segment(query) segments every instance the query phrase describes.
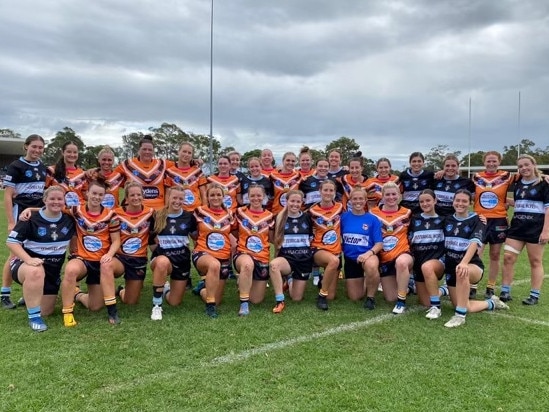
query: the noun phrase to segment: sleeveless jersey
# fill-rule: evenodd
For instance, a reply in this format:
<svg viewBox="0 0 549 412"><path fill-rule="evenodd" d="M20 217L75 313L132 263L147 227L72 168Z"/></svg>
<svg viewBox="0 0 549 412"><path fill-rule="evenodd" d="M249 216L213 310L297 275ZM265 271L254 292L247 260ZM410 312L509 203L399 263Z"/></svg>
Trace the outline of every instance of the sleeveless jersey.
<svg viewBox="0 0 549 412"><path fill-rule="evenodd" d="M75 233L75 226L73 218L63 212L58 219L52 219L45 216L42 210L33 212L29 220L17 222L14 228L9 234L7 243L19 243L23 248L31 257L44 259L44 268L47 273L53 273L57 275L60 271L63 265L65 258L65 254L71 239Z"/></svg>
<svg viewBox="0 0 549 412"><path fill-rule="evenodd" d="M165 197L164 176L166 169L169 165L164 159L152 159L151 163L146 165L136 158L127 159L121 163L115 168L114 173L119 173L125 176L126 181L134 181L142 185L144 195L143 204L148 207L158 210L164 207L165 201Z"/></svg>
<svg viewBox="0 0 549 412"><path fill-rule="evenodd" d="M447 216L454 213L453 202L455 194L459 189L465 189L474 195L475 185L470 179L459 176L455 179L435 179L433 182L433 188L437 201L435 207L436 213L442 216Z"/></svg>
<svg viewBox="0 0 549 412"><path fill-rule="evenodd" d="M305 261L312 258L311 242L312 234L312 222L309 213L305 212L303 212L297 217L287 217L287 218L284 228L284 237L278 256L284 257L289 260L298 261Z"/></svg>
<svg viewBox="0 0 549 412"><path fill-rule="evenodd" d="M179 186L184 187L184 198L183 209L190 212L194 212L195 209L202 204L202 202L199 187L207 183L206 177L198 166L193 166L186 168L180 168L175 165L166 170L165 177L166 175L165 183L166 187Z"/></svg>
<svg viewBox="0 0 549 412"><path fill-rule="evenodd" d="M410 252L410 248L408 240L408 228L410 221L411 211L404 207L400 206L397 211L390 212L386 211L379 207L374 207L371 212L380 219L382 228L383 244L383 249L380 254L380 262L384 263L393 261L403 253Z"/></svg>
<svg viewBox="0 0 549 412"><path fill-rule="evenodd" d="M375 244L383 242L381 227L381 223L378 218L370 213L366 213L362 215L355 215L350 210L341 215L341 232L343 253L345 258L356 261L359 255L372 249Z"/></svg>
<svg viewBox="0 0 549 412"><path fill-rule="evenodd" d="M149 243L149 235L154 226L154 221L153 217L154 209L145 207L138 213L131 213L127 212L126 208L118 207L115 212L120 221L120 232L121 244L118 253L129 256L147 258L147 247Z"/></svg>
<svg viewBox="0 0 549 412"><path fill-rule="evenodd" d="M22 212L25 208L34 207L39 207L43 206L42 200L47 174L47 169L41 161L31 162L26 161L23 156L9 164L3 180L5 186L13 188L14 190L13 204L18 206L18 213Z"/></svg>
<svg viewBox="0 0 549 412"><path fill-rule="evenodd" d="M408 208L414 213L421 213L421 210L419 206L419 194L425 189L431 189L434 181L434 173L430 171L424 170L417 176L411 174L410 169L404 170L406 171L401 172L398 179L401 185L402 197L401 206Z"/></svg>
<svg viewBox="0 0 549 412"><path fill-rule="evenodd" d="M235 175L230 175L227 177L221 177L216 174L207 177L207 183L215 183L221 185L224 189L224 194L223 203L227 209L234 213L238 206L237 195L240 191L240 183L238 177Z"/></svg>
<svg viewBox="0 0 549 412"><path fill-rule="evenodd" d="M64 179L60 182L53 177L55 165L48 167L48 178L46 182L47 187L55 185L61 186L65 191L65 204L67 208L78 206L85 203L84 194L83 190L85 187L87 181L85 171L79 168L67 169Z"/></svg>
<svg viewBox="0 0 549 412"><path fill-rule="evenodd" d="M484 215L487 218L507 218L507 211L506 204L507 194L514 179L514 175L507 171L498 171L494 173L480 172L475 174L472 179L475 187L474 210L476 213Z"/></svg>
<svg viewBox="0 0 549 412"><path fill-rule="evenodd" d="M301 180L301 176L299 172L295 170L289 173L283 173L279 170L275 170L271 173L270 178L273 184L274 196L272 211L275 215L281 212L286 205L286 193L290 190L298 189Z"/></svg>
<svg viewBox="0 0 549 412"><path fill-rule="evenodd" d="M231 256L231 247L230 236L231 232L234 228L234 220L230 212L223 209L213 210L206 206L201 206L196 209L194 214L197 222L198 233L198 237L195 243L193 252L205 252L220 260L229 260Z"/></svg>
<svg viewBox="0 0 549 412"><path fill-rule="evenodd" d="M262 263L268 263L270 259L270 248L269 237L270 231L274 226L274 218L271 212L264 210L260 212L251 211L247 205L237 209L236 215L236 219L238 226L238 240L237 251L251 255L254 259Z"/></svg>
<svg viewBox="0 0 549 412"><path fill-rule="evenodd" d="M157 244L152 256L155 257L159 255L165 256L174 264L183 263L190 260L190 253L189 246L190 242L189 235L195 232L197 227L194 215L189 212L182 210L178 215L168 215L166 219L166 225L161 232L152 234Z"/></svg>
<svg viewBox="0 0 549 412"><path fill-rule="evenodd" d="M445 251L444 234L445 220L443 216L427 216L423 214L419 214L412 217L408 229L408 236L412 254L416 265L420 265L429 260L438 259L442 258Z"/></svg>
<svg viewBox="0 0 549 412"><path fill-rule="evenodd" d="M471 213L467 218L458 218L453 215L445 217L444 238L445 236L445 261L446 273L455 273L455 269L465 255L467 249L471 243L476 243L480 248L484 234L485 226L480 220L476 213ZM477 251L470 262L482 268L484 267Z"/></svg>
<svg viewBox="0 0 549 412"><path fill-rule="evenodd" d="M111 243L110 233L120 231L120 222L113 209L102 208L101 212L97 215L90 214L85 205L72 207L69 211L76 221L77 249L75 255L85 260L98 262L109 250Z"/></svg>
<svg viewBox="0 0 549 412"><path fill-rule="evenodd" d="M325 250L335 255L339 255L341 252L341 215L343 212L343 205L336 201L330 208L322 208L319 203L312 206L309 211L313 225L313 239L311 243L311 247L321 250Z"/></svg>

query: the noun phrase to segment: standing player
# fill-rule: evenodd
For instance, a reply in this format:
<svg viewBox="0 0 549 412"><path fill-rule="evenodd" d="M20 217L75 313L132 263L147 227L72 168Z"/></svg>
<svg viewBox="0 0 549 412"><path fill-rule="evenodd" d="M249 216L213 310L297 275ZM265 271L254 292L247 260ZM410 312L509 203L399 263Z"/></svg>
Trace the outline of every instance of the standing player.
<svg viewBox="0 0 549 412"><path fill-rule="evenodd" d="M412 214L421 213L421 209L419 206L419 195L424 189L428 189L432 187L434 179L434 173L423 169L425 159L423 154L419 152L413 152L409 158L410 167L404 171L400 173L398 180L401 189L402 197L401 205L406 208L410 209Z"/></svg>
<svg viewBox="0 0 549 412"><path fill-rule="evenodd" d="M312 205L321 201L320 186L322 182L328 178L328 170L329 164L327 160L323 159L319 159L316 164L316 169L313 174L305 178L301 182L299 185L299 189L304 193L305 198L305 202L304 207L307 209L311 207Z"/></svg>
<svg viewBox="0 0 549 412"><path fill-rule="evenodd" d="M80 168L77 164L79 156L77 144L71 141L67 141L62 146L62 152L61 156L54 166L48 167L48 178L45 186L58 185L65 189L65 203L68 208L78 206L85 203L85 195L83 191L87 184L86 172Z"/></svg>
<svg viewBox="0 0 549 412"><path fill-rule="evenodd" d="M398 183L398 176L391 174L391 163L388 158L382 157L376 163L376 176L370 178L366 181L365 186L368 196L368 207L372 208L379 205L382 198L382 188L384 184L390 181Z"/></svg>
<svg viewBox="0 0 549 412"><path fill-rule="evenodd" d="M315 169L311 167L313 163L312 156L310 149L306 145L300 149L299 156L299 171L303 180L315 173Z"/></svg>
<svg viewBox="0 0 549 412"><path fill-rule="evenodd" d="M297 190L301 181L301 176L299 172L295 170L296 156L291 152L284 153L283 160L282 169L271 171L270 178L273 184L274 196L272 212L275 215L282 211L286 204L286 195L289 190Z"/></svg>
<svg viewBox="0 0 549 412"><path fill-rule="evenodd" d="M252 185L260 185L265 189L266 195L263 202L264 207L269 211L271 208L273 197L273 186L271 181L269 178L262 174L260 159L256 157L251 157L248 161L248 175L243 175L240 180L240 192L237 196L238 204L243 205L249 205L249 200L248 191Z"/></svg>
<svg viewBox="0 0 549 412"><path fill-rule="evenodd" d="M88 181L96 180L99 178L103 179L108 185L106 193L101 206L112 209L118 207L120 202L119 195L120 188L122 188L126 178L121 172L114 172L113 168L114 164L114 151L108 146L104 146L98 154L98 159L99 167L87 172ZM87 182L82 190L84 194L87 190Z"/></svg>
<svg viewBox="0 0 549 412"><path fill-rule="evenodd" d="M349 202L351 192L357 187L365 187L366 180L363 175L363 157L353 157L349 163L349 173L341 176L339 179L341 185L342 197L342 203L345 209L349 209L353 206L347 206L348 200ZM366 211L368 210L368 206L366 203L364 206Z"/></svg>
<svg viewBox="0 0 549 412"><path fill-rule="evenodd" d="M237 196L240 190L240 182L238 176L230 174L230 161L229 157L224 155L219 157L218 162L218 173L212 175L207 177L207 183L214 183L220 185L224 190L224 203L228 210L234 213L238 206ZM202 204L206 205L206 185L202 185L200 191L201 189Z"/></svg>

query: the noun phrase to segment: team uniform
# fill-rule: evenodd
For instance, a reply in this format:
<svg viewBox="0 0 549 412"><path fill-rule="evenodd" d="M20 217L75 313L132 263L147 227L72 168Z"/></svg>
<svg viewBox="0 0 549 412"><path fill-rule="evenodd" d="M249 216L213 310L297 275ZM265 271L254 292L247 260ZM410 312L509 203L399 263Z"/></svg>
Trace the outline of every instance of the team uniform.
<svg viewBox="0 0 549 412"><path fill-rule="evenodd" d="M127 181L134 181L142 185L143 189L143 204L148 207L158 210L164 207L165 199L165 195L164 176L167 168L174 163L160 159L152 159L151 163L147 164L142 163L137 157L131 159L127 159L121 163L115 168L114 173L119 173L125 177Z"/></svg>
<svg viewBox="0 0 549 412"><path fill-rule="evenodd" d="M254 263L253 280L267 280L269 276L268 266L270 257L270 250L269 235L274 226L274 218L271 212L264 210L257 212L250 210L248 206L238 208L235 216L238 229L238 238L237 251L233 258L233 265L241 254L246 254L252 257Z"/></svg>
<svg viewBox="0 0 549 412"><path fill-rule="evenodd" d="M96 174L104 179L107 185L106 192L102 201L101 205L106 208L113 209L119 206L120 200L119 191L123 186L126 180L125 175L117 171L113 171L107 174L102 173L98 167L95 171ZM89 179L84 186L82 190L83 194L87 192L89 185Z"/></svg>
<svg viewBox="0 0 549 412"><path fill-rule="evenodd" d="M335 171L328 171L327 175L329 179L334 180L332 181L340 182L343 177L344 176L348 174L349 174L349 172L340 167L339 170ZM341 185L338 185L336 192L336 196L335 200L341 203L343 195L343 190Z"/></svg>
<svg viewBox="0 0 549 412"><path fill-rule="evenodd" d="M288 217L284 229L284 235L282 244L277 256L285 258L289 264L291 269L291 278L298 280L308 280L312 272L313 262L313 255L311 247L312 229L312 224L311 217L308 212L303 212L297 217Z"/></svg>
<svg viewBox="0 0 549 412"><path fill-rule="evenodd" d="M401 185L402 197L401 206L410 209L413 214L421 213L421 209L419 206L419 196L424 189L431 189L434 181L434 173L430 171L424 170L417 175L413 174L410 169L408 169L400 173L398 179Z"/></svg>
<svg viewBox="0 0 549 412"><path fill-rule="evenodd" d="M190 251L189 246L190 242L189 235L195 233L197 229L196 219L192 213L182 210L180 213L168 215L166 225L163 230L158 233L152 233L149 235L151 245L154 241L157 245L153 252L151 261L160 255L167 257L172 265L171 279L176 280L188 280L190 275Z"/></svg>
<svg viewBox="0 0 549 412"><path fill-rule="evenodd" d="M514 192L514 197L515 201L514 212L507 235L508 238L529 243L538 244L540 235L544 225L545 215L547 208L549 208L549 186L542 178L540 181L528 182L521 180L515 183Z"/></svg>
<svg viewBox="0 0 549 412"><path fill-rule="evenodd" d="M127 211L125 207L117 207L115 212L120 221L120 233L121 243L120 248L116 256L124 266L124 278L127 280L144 280L146 272L147 262L147 249L149 242L149 235L154 226L154 218L153 220L154 209L145 207L138 213L131 213Z"/></svg>
<svg viewBox="0 0 549 412"><path fill-rule="evenodd" d="M198 236L195 242L192 254L192 261L196 268L198 259L206 253L219 260L221 264L220 279L225 280L229 277L231 250L230 234L233 229L233 222L234 220L229 212L223 209L215 210L205 206L200 206L195 210L194 215L197 222L197 230Z"/></svg>
<svg viewBox="0 0 549 412"><path fill-rule="evenodd" d="M13 188L15 196L12 198L14 222L16 222L21 212L25 209L31 207L43 207L42 199L47 175L47 169L41 161L31 162L24 159L24 157L20 157L9 165L7 169L6 174L3 180L5 186Z"/></svg>
<svg viewBox="0 0 549 412"><path fill-rule="evenodd" d="M45 274L43 293L45 295L57 295L61 281L60 273L65 259L65 254L71 239L75 233L75 224L73 219L69 215L62 213L60 217L54 219L44 216L43 209L38 211L33 212L28 221L19 221L8 236L7 243L15 243L20 244L30 257L43 259L43 266ZM21 284L18 278L18 271L23 262L17 258L13 258L10 262L10 270L14 281Z"/></svg>
<svg viewBox="0 0 549 412"><path fill-rule="evenodd" d="M297 190L301 181L301 176L299 172L294 170L294 171L288 173L284 173L278 170L275 170L271 173L270 178L273 184L274 197L272 209L272 213L275 215L281 212L286 205L286 193L290 190Z"/></svg>
<svg viewBox="0 0 549 412"><path fill-rule="evenodd" d="M120 230L120 223L119 219L112 209L103 208L99 214L93 214L88 211L86 206L75 206L69 209L70 213L76 221L76 235L77 239L76 246L77 250L69 259L78 258L86 265L87 273L86 284L100 284L100 261L103 256L107 254L111 245L111 241L110 234Z"/></svg>
<svg viewBox="0 0 549 412"><path fill-rule="evenodd" d="M382 228L383 245L383 249L380 253L380 277L396 275L395 261L401 255L405 253L411 254L408 239L408 228L410 221L411 211L405 207L399 206L398 210L394 211L386 211L381 207L374 207L370 212L380 219Z"/></svg>
<svg viewBox="0 0 549 412"><path fill-rule="evenodd" d="M262 175L257 179L250 176L243 175L240 180L240 192L242 199L243 205L248 205L249 203L248 193L251 185L258 185L263 187L265 191L265 197L263 201L263 206L268 210L270 210L273 200L274 193L273 190L273 185L270 179Z"/></svg>
<svg viewBox="0 0 549 412"><path fill-rule="evenodd" d="M330 208L322 208L319 203L312 206L309 211L313 225L313 238L310 245L313 249L313 255L320 250L324 250L329 252L336 256L340 256L342 250L341 243L341 215L343 212L343 205L336 201Z"/></svg>
<svg viewBox="0 0 549 412"><path fill-rule="evenodd" d="M238 206L237 195L240 191L240 181L236 175L230 175L226 177L222 177L216 174L207 177L207 183L214 183L219 185L223 187L224 195L223 202L226 208L233 213L235 212Z"/></svg>
<svg viewBox="0 0 549 412"><path fill-rule="evenodd" d="M180 186L184 188L184 202L182 208L187 211L192 212L202 204L200 191L200 187L207 183L206 177L198 166L192 166L185 168L180 168L175 165L173 165L166 170L165 177L165 187Z"/></svg>
<svg viewBox="0 0 549 412"><path fill-rule="evenodd" d="M507 194L511 186L515 179L513 174L507 171L498 171L494 173L483 172L475 173L472 179L475 187L474 207L474 211L478 214L485 216L487 220L484 243L499 244L505 242L508 227L507 212Z"/></svg>
<svg viewBox="0 0 549 412"><path fill-rule="evenodd" d="M445 236L445 264L446 282L449 287L456 287L456 267L461 261L465 254L467 249L472 242L477 243L479 247L482 245L483 234L485 227L476 213L471 213L467 218L458 218L453 215L445 217L444 238ZM483 270L484 266L477 251L469 263L477 266Z"/></svg>
<svg viewBox="0 0 549 412"><path fill-rule="evenodd" d="M309 177L310 176L314 175L316 172L317 171L313 168L312 168L308 170L310 171L304 172L304 171L300 169L298 170L303 180Z"/></svg>
<svg viewBox="0 0 549 412"><path fill-rule="evenodd" d="M350 210L341 215L341 231L343 255L345 259L344 267L345 279L351 279L364 277L364 272L361 264L357 262L359 255L371 250L376 243L383 242L380 219L370 213L366 213L362 215L355 215Z"/></svg>
<svg viewBox="0 0 549 412"><path fill-rule="evenodd" d="M312 175L301 181L299 185L299 189L303 192L305 196L304 203L304 208L307 209L312 206L312 205L321 201L320 187L321 183L325 180L332 180L328 178L321 179L314 175Z"/></svg>
<svg viewBox="0 0 549 412"><path fill-rule="evenodd" d="M445 218L441 216L429 216L422 214L412 216L408 230L408 236L411 252L414 258L414 264L413 268L414 274L414 279L419 282L425 282L421 268L424 263L430 260L439 260L444 264L444 258L445 249L444 236Z"/></svg>
<svg viewBox="0 0 549 412"><path fill-rule="evenodd" d="M437 202L435 206L436 213L442 216L448 216L454 213L453 202L455 194L458 190L464 189L473 194L475 193L475 185L470 179L459 176L454 179L447 179L443 178L439 180L434 180L433 185L433 190L435 194Z"/></svg>
<svg viewBox="0 0 549 412"><path fill-rule="evenodd" d="M65 191L65 204L67 208L75 207L85 203L85 190L87 182L85 171L79 168L67 168L65 176L61 181L57 181L54 177L55 166L51 166L47 168L48 176L46 182L46 186L49 187L55 185L61 186Z"/></svg>
<svg viewBox="0 0 549 412"><path fill-rule="evenodd" d="M377 176L367 179L364 185L367 192L368 200L368 204L374 204L377 206L381 204L382 196L382 188L384 184L390 182L394 182L398 184L399 177L395 175L390 175L386 178L382 178Z"/></svg>
<svg viewBox="0 0 549 412"><path fill-rule="evenodd" d="M354 180L350 174L345 174L338 179L339 186L339 190L342 194L341 201L343 205L346 210L348 209L348 203L350 198L350 194L353 189L359 186L365 189L365 185L366 181L358 182ZM368 208L367 202L365 205L365 212Z"/></svg>

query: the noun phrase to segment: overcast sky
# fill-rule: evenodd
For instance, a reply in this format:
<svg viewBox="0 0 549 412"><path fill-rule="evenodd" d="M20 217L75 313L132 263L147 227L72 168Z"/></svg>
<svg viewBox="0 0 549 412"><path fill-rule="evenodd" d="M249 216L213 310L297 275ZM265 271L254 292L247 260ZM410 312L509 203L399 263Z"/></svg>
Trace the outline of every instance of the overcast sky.
<svg viewBox="0 0 549 412"><path fill-rule="evenodd" d="M441 143L466 153L469 146L469 98L472 102L471 151L495 149L518 143L519 137L531 139L544 149L549 143L549 2L542 0L426 1L320 0L215 0L214 13L213 131L224 146L233 146L242 152L256 148L270 147L278 156L303 144L320 149L341 135L356 139L366 157L389 156L398 167L413 150L426 151ZM123 134L159 126L163 122L173 122L186 131L209 134L210 60L210 0L45 0L3 0L0 4L0 128L10 128L25 137L32 132L51 138L65 126L73 128L90 145L120 142ZM520 137L518 120L519 90L521 94Z"/></svg>

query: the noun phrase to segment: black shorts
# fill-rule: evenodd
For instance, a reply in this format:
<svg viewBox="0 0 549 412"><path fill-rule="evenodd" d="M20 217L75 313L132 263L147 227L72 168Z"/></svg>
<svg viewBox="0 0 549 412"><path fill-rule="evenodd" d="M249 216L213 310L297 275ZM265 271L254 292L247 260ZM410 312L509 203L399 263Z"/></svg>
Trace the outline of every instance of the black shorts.
<svg viewBox="0 0 549 412"><path fill-rule="evenodd" d="M44 267L45 273L44 283L43 290L43 295L57 295L61 284L60 270L54 270ZM14 258L9 262L11 275L13 280L18 284L22 285L18 277L18 271L20 267L24 262L17 258Z"/></svg>
<svg viewBox="0 0 549 412"><path fill-rule="evenodd" d="M301 280L306 281L310 278L312 271L313 265L313 261L312 257L305 259L294 259L290 256L282 255L278 257L282 257L285 258L290 266L291 270L290 276L295 280Z"/></svg>
<svg viewBox="0 0 549 412"><path fill-rule="evenodd" d="M219 276L220 280L226 280L228 279L230 270L229 270L231 265L230 260L221 260L217 259L220 263L220 271ZM203 251L199 252L193 252L192 255L192 260L193 264L197 270L198 271L197 265L197 261L203 256L209 254L206 252L201 252Z"/></svg>
<svg viewBox="0 0 549 412"><path fill-rule="evenodd" d="M507 218L488 218L487 220L485 234L483 241L484 244L499 244L504 243L507 236L508 227L508 223Z"/></svg>
<svg viewBox="0 0 549 412"><path fill-rule="evenodd" d="M344 269L345 279L351 279L364 278L364 270L362 264L353 259L349 258L345 258L344 263Z"/></svg>
<svg viewBox="0 0 549 412"><path fill-rule="evenodd" d="M170 279L178 281L187 281L190 277L190 273L191 267L190 260L185 260L175 263L170 260L172 266L172 270L170 275ZM155 258L156 259L159 255L158 255L151 260L151 265Z"/></svg>
<svg viewBox="0 0 549 412"><path fill-rule="evenodd" d="M447 270L446 269L446 274L445 274L447 286L451 287L455 287L457 278L456 277L455 267L452 268ZM484 271L484 265L482 261L479 257L474 257L469 263L478 266L481 270L481 276L479 280L476 284L477 284L482 280Z"/></svg>
<svg viewBox="0 0 549 412"><path fill-rule="evenodd" d="M417 282L424 282L424 277L421 269L422 265L428 261L418 262L414 260L413 271L414 276L414 280ZM437 260L441 262L444 267L444 257L439 258L441 259L429 259L432 260ZM441 280L444 275L444 271L438 279Z"/></svg>
<svg viewBox="0 0 549 412"><path fill-rule="evenodd" d="M78 259L83 262L86 268L86 272L85 276L87 285L100 285L100 261L89 261L82 258L78 256L72 255L67 259L71 260L74 259Z"/></svg>
<svg viewBox="0 0 549 412"><path fill-rule="evenodd" d="M134 257L120 254L115 257L124 265L124 280L133 280L144 281L146 274L147 267L147 263L148 259L144 257Z"/></svg>
<svg viewBox="0 0 549 412"><path fill-rule="evenodd" d="M236 269L236 265L235 263L238 258L243 255L247 255L251 257L254 263L253 280L260 281L267 281L269 278L269 264L258 261L248 254L239 252L233 256L233 264Z"/></svg>
<svg viewBox="0 0 549 412"><path fill-rule="evenodd" d="M391 261L390 262L380 263L379 267L380 277L392 276L396 276L396 259L402 255L407 254L411 256L411 254L407 252L404 252Z"/></svg>

